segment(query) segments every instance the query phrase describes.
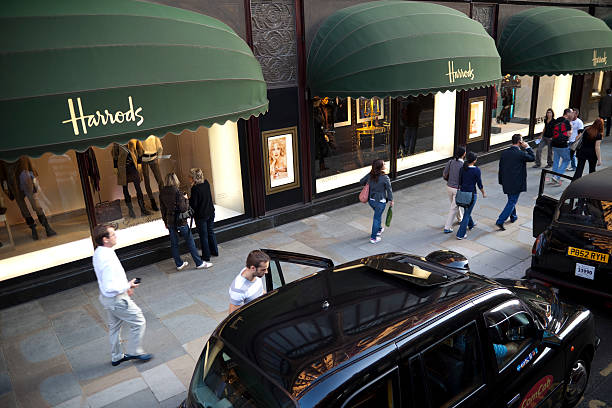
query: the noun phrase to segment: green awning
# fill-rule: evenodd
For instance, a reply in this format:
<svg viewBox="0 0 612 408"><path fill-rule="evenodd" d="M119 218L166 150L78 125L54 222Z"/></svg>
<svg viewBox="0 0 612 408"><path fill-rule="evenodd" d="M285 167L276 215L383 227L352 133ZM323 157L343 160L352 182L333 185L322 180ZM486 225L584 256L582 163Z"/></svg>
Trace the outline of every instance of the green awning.
<svg viewBox="0 0 612 408"><path fill-rule="evenodd" d="M515 14L508 21L502 32L498 45L503 73L515 75L548 75L579 74L612 69L612 30L600 19L594 17L583 11L571 8L551 7L534 7Z"/></svg>
<svg viewBox="0 0 612 408"><path fill-rule="evenodd" d="M457 89L469 89L490 86L501 80L500 59L493 40L484 29L482 25L456 10L432 3L403 1L378 1L364 3L337 11L330 16L322 23L311 44L307 65L308 84L313 96L347 96L356 97L417 95Z"/></svg>
<svg viewBox="0 0 612 408"><path fill-rule="evenodd" d="M0 159L13 160L24 154L35 156L47 152L62 153L70 149L82 151L92 145L104 147L113 142L125 142L130 139L181 131L261 114L268 109L267 90L260 66L245 42L227 25L213 18L181 9L133 0L4 0L0 9Z"/></svg>

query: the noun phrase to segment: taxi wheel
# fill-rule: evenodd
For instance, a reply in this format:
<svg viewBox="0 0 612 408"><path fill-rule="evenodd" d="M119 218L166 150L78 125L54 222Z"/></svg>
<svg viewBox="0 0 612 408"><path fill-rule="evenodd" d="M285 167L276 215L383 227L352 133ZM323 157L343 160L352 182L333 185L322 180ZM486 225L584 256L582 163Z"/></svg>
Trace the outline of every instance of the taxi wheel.
<svg viewBox="0 0 612 408"><path fill-rule="evenodd" d="M568 380L565 392L564 408L569 408L573 407L577 404L584 393L588 382L589 374L589 364L582 358L578 358L574 363L568 374Z"/></svg>

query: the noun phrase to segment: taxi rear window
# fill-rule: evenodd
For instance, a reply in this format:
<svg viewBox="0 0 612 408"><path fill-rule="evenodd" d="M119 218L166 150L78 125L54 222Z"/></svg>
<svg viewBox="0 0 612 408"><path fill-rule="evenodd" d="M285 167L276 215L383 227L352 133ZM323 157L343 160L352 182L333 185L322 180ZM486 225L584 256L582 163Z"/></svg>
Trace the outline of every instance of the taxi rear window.
<svg viewBox="0 0 612 408"><path fill-rule="evenodd" d="M597 228L604 229L612 232L612 202L586 198L571 198L564 201L560 208L558 221L568 223Z"/></svg>

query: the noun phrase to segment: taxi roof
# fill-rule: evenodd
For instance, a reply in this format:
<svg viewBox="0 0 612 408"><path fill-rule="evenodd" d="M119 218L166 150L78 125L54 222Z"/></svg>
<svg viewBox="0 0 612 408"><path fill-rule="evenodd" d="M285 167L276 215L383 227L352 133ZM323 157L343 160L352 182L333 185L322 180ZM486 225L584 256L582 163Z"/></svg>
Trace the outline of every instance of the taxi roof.
<svg viewBox="0 0 612 408"><path fill-rule="evenodd" d="M610 167L597 171L584 176L570 183L563 193L562 200L563 201L570 198L589 198L607 201L612 201L612 167Z"/></svg>
<svg viewBox="0 0 612 408"><path fill-rule="evenodd" d="M427 261L423 258L396 253L389 253L361 259L325 270L282 287L250 303L226 319L214 334L230 345L296 399L321 377L339 365L366 350L394 339L399 335L438 316L443 312L497 286L494 282L461 273Z"/></svg>

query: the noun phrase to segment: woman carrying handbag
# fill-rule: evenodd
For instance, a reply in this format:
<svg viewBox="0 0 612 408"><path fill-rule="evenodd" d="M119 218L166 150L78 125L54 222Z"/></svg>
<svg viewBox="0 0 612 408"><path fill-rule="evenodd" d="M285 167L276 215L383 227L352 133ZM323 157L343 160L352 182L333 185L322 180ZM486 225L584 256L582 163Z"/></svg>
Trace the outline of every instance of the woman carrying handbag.
<svg viewBox="0 0 612 408"><path fill-rule="evenodd" d="M161 190L159 195L162 218L169 232L172 255L174 259L177 270L182 270L188 266L188 262L181 259L179 251L179 233L185 240L197 269L204 269L213 265L202 260L198 254L192 234L187 221L190 215L189 208L189 202L186 194L181 192L178 188L180 184L178 178L175 173L170 173L166 176L165 185Z"/></svg>
<svg viewBox="0 0 612 408"><path fill-rule="evenodd" d="M385 165L383 160L379 159L373 161L371 171L360 180L361 186L369 185L369 196L368 203L374 212L371 236L370 237L370 243L375 244L381 240L381 236L384 229L382 226L382 215L386 207L386 203L389 202L391 207L393 206L393 195L389 178L385 173Z"/></svg>
<svg viewBox="0 0 612 408"><path fill-rule="evenodd" d="M448 161L443 171L443 177L447 182L447 192L450 202L450 206L446 222L444 228L444 233L453 233L452 225L455 218L456 218L458 223L461 223L464 209L456 204L456 197L459 186L459 178L466 153L466 149L462 146L457 146L453 159Z"/></svg>
<svg viewBox="0 0 612 408"><path fill-rule="evenodd" d="M582 133L581 138L575 143L582 142L577 150L576 155L578 159L577 167L573 179L575 180L581 177L587 160L589 164L589 173L596 172L596 166L601 165L601 155L600 146L603 135L603 121L601 118L597 118L592 125L586 128Z"/></svg>
<svg viewBox="0 0 612 408"><path fill-rule="evenodd" d="M472 230L476 224L472 219L471 214L474 208L477 198L476 186L478 186L482 193L483 198L486 197L481 178L481 170L476 166L477 156L474 152L467 152L463 166L460 172L460 192L469 192L473 196L469 205L465 210L462 221L460 224L456 237L460 240L467 238L467 229ZM457 204L460 205L460 197L466 194L457 193Z"/></svg>

